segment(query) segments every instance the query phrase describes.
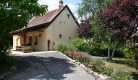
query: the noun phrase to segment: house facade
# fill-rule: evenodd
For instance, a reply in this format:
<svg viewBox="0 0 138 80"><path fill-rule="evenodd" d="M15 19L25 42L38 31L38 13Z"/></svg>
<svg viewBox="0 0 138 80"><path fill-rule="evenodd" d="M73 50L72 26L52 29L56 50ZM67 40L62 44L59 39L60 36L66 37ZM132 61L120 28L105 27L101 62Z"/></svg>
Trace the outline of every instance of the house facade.
<svg viewBox="0 0 138 80"><path fill-rule="evenodd" d="M76 28L80 27L79 26L78 22L76 21L74 16L67 5L65 6L63 6L63 2L64 1L60 0L59 4L59 8L48 12L42 16L36 16L29 21L28 27L18 30L9 33L12 37L13 35L13 48L15 51L17 45L18 46L31 46L36 50L40 50L44 51L49 50L55 50L55 45L59 43L70 45L72 41L72 39L74 39L79 35L76 32Z"/></svg>

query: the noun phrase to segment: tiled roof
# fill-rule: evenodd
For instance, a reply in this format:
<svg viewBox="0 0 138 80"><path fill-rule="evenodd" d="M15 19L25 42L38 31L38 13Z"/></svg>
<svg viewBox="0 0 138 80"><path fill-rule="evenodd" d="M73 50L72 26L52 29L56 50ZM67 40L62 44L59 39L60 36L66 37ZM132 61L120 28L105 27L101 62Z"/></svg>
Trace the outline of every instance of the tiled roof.
<svg viewBox="0 0 138 80"><path fill-rule="evenodd" d="M60 10L59 9L55 9L55 10L50 11L45 14L42 16L43 15L33 17L29 22L28 27L36 26L37 25L49 22L57 15Z"/></svg>

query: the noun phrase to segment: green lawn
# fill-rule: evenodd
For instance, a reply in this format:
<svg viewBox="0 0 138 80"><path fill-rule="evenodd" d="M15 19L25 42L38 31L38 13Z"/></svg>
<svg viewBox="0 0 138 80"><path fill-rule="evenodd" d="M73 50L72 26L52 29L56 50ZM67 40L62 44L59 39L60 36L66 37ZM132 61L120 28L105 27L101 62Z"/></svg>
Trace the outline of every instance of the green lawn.
<svg viewBox="0 0 138 80"><path fill-rule="evenodd" d="M114 72L112 73L114 74L119 71L122 71L127 73L131 73L132 74L135 79L136 77L136 80L138 80L138 65L137 63L137 68L133 67L135 66L129 63L125 63L125 61L128 59L122 58L113 58L113 60L117 60L118 62L117 63L113 63L104 61L105 65L111 68L113 68ZM98 57L101 58L108 58L106 57ZM93 58L97 56L92 56L92 58Z"/></svg>

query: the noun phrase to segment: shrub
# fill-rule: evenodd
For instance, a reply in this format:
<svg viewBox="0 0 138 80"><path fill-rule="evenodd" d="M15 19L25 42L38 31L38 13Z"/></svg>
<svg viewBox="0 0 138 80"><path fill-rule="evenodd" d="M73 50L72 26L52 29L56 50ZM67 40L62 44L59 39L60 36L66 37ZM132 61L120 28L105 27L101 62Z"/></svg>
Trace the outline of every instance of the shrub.
<svg viewBox="0 0 138 80"><path fill-rule="evenodd" d="M111 68L105 66L105 65L106 64L101 61L96 61L90 62L90 57L85 56L85 54L83 55L78 53L74 53L74 51L69 51L71 52L68 51L64 51L64 54L73 59L78 61L82 63L87 67L91 68L93 70L102 74L104 74L110 76L111 76L111 74L113 71L113 69L109 69Z"/></svg>
<svg viewBox="0 0 138 80"><path fill-rule="evenodd" d="M90 61L90 57L84 56L82 56L82 58L81 62L88 63Z"/></svg>
<svg viewBox="0 0 138 80"><path fill-rule="evenodd" d="M78 51L78 50L75 46L71 45L69 46L68 47L68 51Z"/></svg>
<svg viewBox="0 0 138 80"><path fill-rule="evenodd" d="M67 57L69 54L69 52L68 51L64 51L64 53Z"/></svg>
<svg viewBox="0 0 138 80"><path fill-rule="evenodd" d="M57 50L61 52L67 51L68 49L67 45L61 44L57 44L56 47Z"/></svg>
<svg viewBox="0 0 138 80"><path fill-rule="evenodd" d="M90 68L95 71L100 73L103 74L110 76L111 76L111 73L113 73L113 69L110 68L104 65L106 64L101 61L94 61L89 64L89 68Z"/></svg>
<svg viewBox="0 0 138 80"><path fill-rule="evenodd" d="M32 47L23 47L22 50L27 51L32 50Z"/></svg>
<svg viewBox="0 0 138 80"><path fill-rule="evenodd" d="M99 66L99 64L104 64L104 62L100 60L97 60L95 64L95 66Z"/></svg>
<svg viewBox="0 0 138 80"><path fill-rule="evenodd" d="M69 51L71 52L67 51L64 51L64 54L71 58L75 60L78 60L80 62L86 63L90 61L90 57L84 56L86 54L83 55L78 53L74 53L74 51Z"/></svg>
<svg viewBox="0 0 138 80"><path fill-rule="evenodd" d="M95 56L96 54L101 52L100 46L101 44L95 41L91 42L88 43L91 45L92 45L89 51L90 53L91 54Z"/></svg>
<svg viewBox="0 0 138 80"><path fill-rule="evenodd" d="M79 49L77 50L84 51L89 51L89 47L88 43L84 41L84 38L77 38L73 40L72 41L72 45L76 47L77 48Z"/></svg>
<svg viewBox="0 0 138 80"><path fill-rule="evenodd" d="M130 75L132 74L127 74L127 73L120 71L122 72L117 72L117 73L113 75L113 79L116 80L133 80L133 76Z"/></svg>
<svg viewBox="0 0 138 80"><path fill-rule="evenodd" d="M77 51L78 50L75 46L71 45L68 46L64 44L57 44L56 47L57 50L63 53L65 52L63 51Z"/></svg>
<svg viewBox="0 0 138 80"><path fill-rule="evenodd" d="M125 56L126 58L132 55L133 55L134 51L134 50L127 48L126 48L124 52L125 52Z"/></svg>
<svg viewBox="0 0 138 80"><path fill-rule="evenodd" d="M81 38L76 38L72 40L72 45L73 45L79 49L80 51L82 47L82 45L84 42L84 38L79 39Z"/></svg>
<svg viewBox="0 0 138 80"><path fill-rule="evenodd" d="M125 62L130 62L130 64L133 63L135 67L137 67L138 57L138 48L132 47L128 48L126 48L125 51L125 58L127 58L127 61Z"/></svg>

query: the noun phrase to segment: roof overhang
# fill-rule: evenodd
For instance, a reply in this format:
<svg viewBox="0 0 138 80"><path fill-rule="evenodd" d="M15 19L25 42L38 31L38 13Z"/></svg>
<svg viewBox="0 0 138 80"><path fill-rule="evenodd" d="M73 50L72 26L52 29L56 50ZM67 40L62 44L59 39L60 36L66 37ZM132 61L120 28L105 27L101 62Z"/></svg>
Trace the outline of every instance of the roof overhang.
<svg viewBox="0 0 138 80"><path fill-rule="evenodd" d="M50 24L50 22L48 22L43 24L37 25L30 27L25 28L14 31L10 32L9 35L12 36L17 35L21 35L23 31L24 32L28 32L35 31L37 29L47 28Z"/></svg>

